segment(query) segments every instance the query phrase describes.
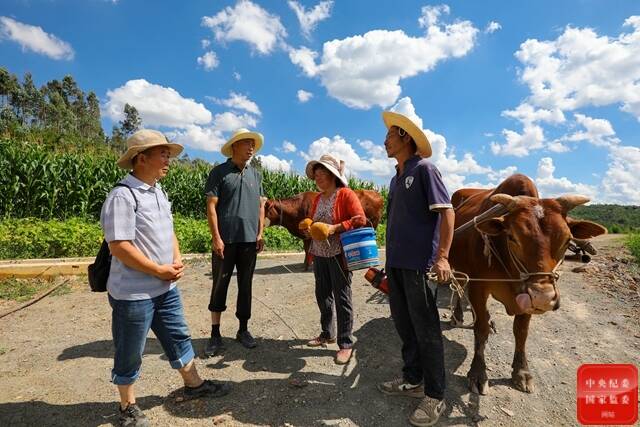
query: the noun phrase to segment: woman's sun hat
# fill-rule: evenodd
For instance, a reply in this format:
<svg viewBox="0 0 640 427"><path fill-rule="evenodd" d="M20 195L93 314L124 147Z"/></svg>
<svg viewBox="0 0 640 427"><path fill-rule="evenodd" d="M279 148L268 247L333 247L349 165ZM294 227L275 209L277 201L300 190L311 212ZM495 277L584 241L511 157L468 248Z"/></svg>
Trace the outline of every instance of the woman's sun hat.
<svg viewBox="0 0 640 427"><path fill-rule="evenodd" d="M140 153L150 148L158 146L166 146L170 151L171 157L177 157L183 150L183 146L175 143L170 143L164 135L159 131L148 129L140 129L127 139L127 150L116 163L121 168L129 170L133 168L132 161L133 158Z"/></svg>
<svg viewBox="0 0 640 427"><path fill-rule="evenodd" d="M348 181L344 174L345 163L341 160L339 161L335 158L328 154L326 154L321 156L319 160L312 160L308 162L305 168L306 175L309 179L314 180L314 169L315 165L320 164L328 170L343 183L345 187L348 187Z"/></svg>
<svg viewBox="0 0 640 427"><path fill-rule="evenodd" d="M233 154L232 145L236 142L240 140L247 139L251 139L255 141L255 149L254 154L258 152L262 148L264 141L263 135L257 132L252 132L245 128L240 128L233 134L229 140L225 143L221 149L221 153L227 158L231 158Z"/></svg>
<svg viewBox="0 0 640 427"><path fill-rule="evenodd" d="M426 158L430 157L432 154L431 146L427 138L422 129L418 126L409 118L399 113L388 111L382 111L382 117L387 129L393 126L400 128L407 132L413 139L416 144L418 153L421 157Z"/></svg>

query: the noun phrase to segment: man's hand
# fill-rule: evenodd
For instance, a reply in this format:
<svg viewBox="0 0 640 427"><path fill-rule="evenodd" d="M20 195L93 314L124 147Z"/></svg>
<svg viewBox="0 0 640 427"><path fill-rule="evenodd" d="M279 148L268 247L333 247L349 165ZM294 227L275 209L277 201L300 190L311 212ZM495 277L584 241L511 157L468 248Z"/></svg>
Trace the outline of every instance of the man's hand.
<svg viewBox="0 0 640 427"><path fill-rule="evenodd" d="M216 255L222 259L224 259L224 250L225 246L224 243L220 237L214 237L212 240L212 247L213 251Z"/></svg>
<svg viewBox="0 0 640 427"><path fill-rule="evenodd" d="M436 260L431 270L437 275L439 282L448 282L451 278L451 268L447 259L443 257L436 258Z"/></svg>
<svg viewBox="0 0 640 427"><path fill-rule="evenodd" d="M157 269L156 275L159 279L167 281L175 281L180 279L183 275L184 269L184 265L175 263L173 264L169 264L159 265Z"/></svg>
<svg viewBox="0 0 640 427"><path fill-rule="evenodd" d="M257 237L256 244L256 248L258 254L264 250L264 240L262 235L258 235Z"/></svg>

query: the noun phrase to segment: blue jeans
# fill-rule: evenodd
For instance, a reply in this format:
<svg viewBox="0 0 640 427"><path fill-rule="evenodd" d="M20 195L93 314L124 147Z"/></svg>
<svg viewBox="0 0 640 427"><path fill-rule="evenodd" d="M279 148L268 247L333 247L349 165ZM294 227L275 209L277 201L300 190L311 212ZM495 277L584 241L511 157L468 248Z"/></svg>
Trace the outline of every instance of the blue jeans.
<svg viewBox="0 0 640 427"><path fill-rule="evenodd" d="M188 328L184 316L180 294L176 286L166 293L150 299L133 301L127 300L116 300L109 295L109 301L112 308L112 332L115 349L114 364L111 377L114 384L119 385L128 385L133 383L139 375L148 329L152 329L162 346L165 354L169 360L172 368L177 369L184 367L195 357Z"/></svg>

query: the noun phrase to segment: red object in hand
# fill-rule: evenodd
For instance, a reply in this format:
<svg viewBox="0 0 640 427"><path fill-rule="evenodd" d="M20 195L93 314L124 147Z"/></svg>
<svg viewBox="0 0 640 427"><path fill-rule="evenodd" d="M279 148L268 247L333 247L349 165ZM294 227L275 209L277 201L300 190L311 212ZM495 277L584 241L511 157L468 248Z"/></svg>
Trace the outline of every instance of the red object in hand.
<svg viewBox="0 0 640 427"><path fill-rule="evenodd" d="M383 269L379 269L372 267L367 270L364 277L374 287L385 294L389 293L387 277Z"/></svg>

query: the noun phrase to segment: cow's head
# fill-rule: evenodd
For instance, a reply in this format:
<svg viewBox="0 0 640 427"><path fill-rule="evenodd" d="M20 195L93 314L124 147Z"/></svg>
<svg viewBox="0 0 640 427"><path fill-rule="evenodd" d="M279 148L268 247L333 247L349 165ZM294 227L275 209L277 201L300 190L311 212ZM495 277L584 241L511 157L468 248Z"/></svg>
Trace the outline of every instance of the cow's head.
<svg viewBox="0 0 640 427"><path fill-rule="evenodd" d="M512 196L504 194L496 194L490 197L492 201L503 205L508 209L508 213L501 217L490 219L477 225L479 230L489 235L496 236L500 235L504 237L503 244L497 245L499 254L507 268L512 272L517 272L523 280L519 282L510 282L516 294L516 302L522 313L535 314L557 309L559 305L559 292L556 286L556 277L553 273L563 258L571 239L587 239L606 233L606 228L590 221L578 221L567 217L567 213L572 209L589 201L585 196L564 196L553 199L541 199L524 196Z"/></svg>
<svg viewBox="0 0 640 427"><path fill-rule="evenodd" d="M265 203L265 209L264 207L265 215L265 226L276 225L281 225L281 214L282 208L278 200L269 199Z"/></svg>

